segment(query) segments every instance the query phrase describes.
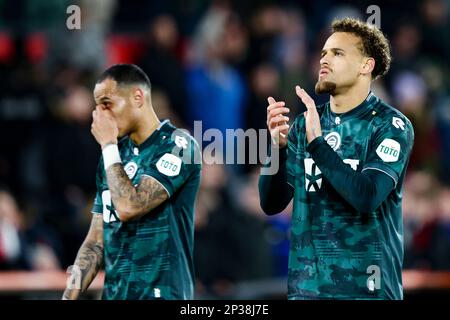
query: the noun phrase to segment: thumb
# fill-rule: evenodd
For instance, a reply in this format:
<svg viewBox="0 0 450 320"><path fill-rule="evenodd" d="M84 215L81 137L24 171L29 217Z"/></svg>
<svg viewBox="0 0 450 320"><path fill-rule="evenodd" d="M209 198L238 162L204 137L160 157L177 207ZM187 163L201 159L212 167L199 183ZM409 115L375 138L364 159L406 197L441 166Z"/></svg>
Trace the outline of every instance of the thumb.
<svg viewBox="0 0 450 320"><path fill-rule="evenodd" d="M267 101L268 101L269 104L273 104L277 102L276 101L273 97L268 97Z"/></svg>

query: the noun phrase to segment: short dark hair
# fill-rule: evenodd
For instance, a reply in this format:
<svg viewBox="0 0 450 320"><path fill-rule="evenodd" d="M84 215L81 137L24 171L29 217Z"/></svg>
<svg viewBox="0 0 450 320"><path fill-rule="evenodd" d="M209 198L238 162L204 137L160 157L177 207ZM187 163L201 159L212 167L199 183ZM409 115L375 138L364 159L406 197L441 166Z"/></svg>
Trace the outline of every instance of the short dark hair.
<svg viewBox="0 0 450 320"><path fill-rule="evenodd" d="M97 84L109 78L117 82L118 85L123 85L138 84L147 86L150 90L151 84L149 79L146 74L141 68L134 64L117 64L112 66L107 69L101 74L97 80Z"/></svg>
<svg viewBox="0 0 450 320"><path fill-rule="evenodd" d="M332 21L332 32L344 32L351 33L360 38L361 42L359 48L363 55L373 58L375 62L374 70L372 72L372 79L375 79L386 74L388 72L392 58L391 59L391 54L389 42L380 29L374 25L362 22L362 21L352 18L344 18L344 19Z"/></svg>

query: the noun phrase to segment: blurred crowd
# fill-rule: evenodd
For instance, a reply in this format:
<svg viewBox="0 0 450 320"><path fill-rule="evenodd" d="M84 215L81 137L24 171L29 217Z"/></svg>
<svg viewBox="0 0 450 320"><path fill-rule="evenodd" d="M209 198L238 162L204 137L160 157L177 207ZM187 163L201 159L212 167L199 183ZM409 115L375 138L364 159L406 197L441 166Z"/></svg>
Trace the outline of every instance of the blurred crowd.
<svg viewBox="0 0 450 320"><path fill-rule="evenodd" d="M400 1L358 1L357 5L344 1L263 1L201 0L145 1L103 0L99 1L33 0L0 1L0 211L0 269L50 270L67 268L71 264L88 229L95 187L95 171L101 151L90 132L91 114L94 105L92 91L96 76L107 66L119 62L136 63L146 71L152 83L152 101L159 118L168 118L177 126L192 130L194 120L201 120L203 129L265 129L267 96L285 100L291 111L290 120L299 114L300 104L293 87L300 83L313 96L317 104L325 102L327 97L314 95L320 51L330 31L332 19L350 16L367 20L366 7L376 3L381 9L381 28L391 41L393 61L389 75L373 83L373 92L408 116L415 128L415 141L404 192L405 268L450 270L450 103L450 37L450 0ZM290 206L281 214L267 218L260 209L257 187L259 165L238 165L205 164L195 215L195 259L198 293L207 296L227 296L237 282L286 276L289 245ZM68 30L66 9L72 3L81 7L81 30Z"/></svg>

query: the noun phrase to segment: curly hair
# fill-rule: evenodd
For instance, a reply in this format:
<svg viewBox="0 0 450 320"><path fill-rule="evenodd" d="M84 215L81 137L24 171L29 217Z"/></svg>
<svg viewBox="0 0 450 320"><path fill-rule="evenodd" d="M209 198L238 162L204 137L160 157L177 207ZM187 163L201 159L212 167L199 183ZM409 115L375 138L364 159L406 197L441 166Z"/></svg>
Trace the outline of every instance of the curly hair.
<svg viewBox="0 0 450 320"><path fill-rule="evenodd" d="M353 34L361 39L360 45L358 47L364 56L371 57L375 60L374 70L372 72L372 78L373 80L384 75L388 72L392 58L390 48L389 42L381 30L374 25L362 22L362 21L352 18L344 18L344 19L332 21L332 32L345 32Z"/></svg>

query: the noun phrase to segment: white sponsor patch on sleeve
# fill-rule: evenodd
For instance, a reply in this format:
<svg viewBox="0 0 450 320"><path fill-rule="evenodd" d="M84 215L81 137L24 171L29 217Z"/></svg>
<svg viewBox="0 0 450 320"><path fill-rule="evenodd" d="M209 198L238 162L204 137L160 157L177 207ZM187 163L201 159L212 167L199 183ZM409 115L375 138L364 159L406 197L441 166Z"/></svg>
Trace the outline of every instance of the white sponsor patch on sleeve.
<svg viewBox="0 0 450 320"><path fill-rule="evenodd" d="M380 144L377 148L376 152L381 159L385 162L394 162L398 160L399 158L400 153L401 149L400 144L396 141L391 139L385 138Z"/></svg>
<svg viewBox="0 0 450 320"><path fill-rule="evenodd" d="M159 172L167 176L177 176L180 172L182 161L181 159L174 155L169 153L166 153L159 159L156 165L157 168Z"/></svg>
<svg viewBox="0 0 450 320"><path fill-rule="evenodd" d="M136 163L134 162L129 162L124 166L124 170L128 176L130 178L128 179L133 179L137 171L138 167Z"/></svg>

